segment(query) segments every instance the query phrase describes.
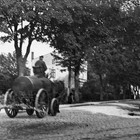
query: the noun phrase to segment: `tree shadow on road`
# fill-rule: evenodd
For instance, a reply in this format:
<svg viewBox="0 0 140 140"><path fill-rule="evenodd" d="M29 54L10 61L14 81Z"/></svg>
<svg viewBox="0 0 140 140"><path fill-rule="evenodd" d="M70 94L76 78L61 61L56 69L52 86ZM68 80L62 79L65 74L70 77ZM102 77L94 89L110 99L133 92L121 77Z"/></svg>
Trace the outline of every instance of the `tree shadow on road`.
<svg viewBox="0 0 140 140"><path fill-rule="evenodd" d="M140 116L140 110L139 106L131 106L133 107L129 106L130 107L124 106L120 106L118 105L117 107L122 110L124 110L128 112L128 115L133 116Z"/></svg>

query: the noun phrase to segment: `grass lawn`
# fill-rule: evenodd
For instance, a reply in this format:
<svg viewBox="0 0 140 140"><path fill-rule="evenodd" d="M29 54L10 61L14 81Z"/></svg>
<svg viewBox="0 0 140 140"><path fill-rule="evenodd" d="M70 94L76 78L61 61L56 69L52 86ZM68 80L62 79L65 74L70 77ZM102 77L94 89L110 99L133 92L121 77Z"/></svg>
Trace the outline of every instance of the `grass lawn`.
<svg viewBox="0 0 140 140"><path fill-rule="evenodd" d="M137 100L131 99L129 100L122 100L118 102L122 103L131 104L140 106L140 99L135 99Z"/></svg>

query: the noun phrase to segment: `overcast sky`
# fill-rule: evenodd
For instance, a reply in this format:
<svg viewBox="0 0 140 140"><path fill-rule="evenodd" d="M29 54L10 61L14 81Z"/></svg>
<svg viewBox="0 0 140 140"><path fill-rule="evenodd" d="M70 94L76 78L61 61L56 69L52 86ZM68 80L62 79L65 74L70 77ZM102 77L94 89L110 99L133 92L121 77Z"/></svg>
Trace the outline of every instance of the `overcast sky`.
<svg viewBox="0 0 140 140"><path fill-rule="evenodd" d="M34 57L39 57L41 55L47 54L53 51L53 49L49 47L49 45L45 43L42 43L34 41L32 44L31 49L30 55L28 57L28 61L31 61L31 52L34 52ZM14 50L15 52L14 47L14 43L13 42L11 43L4 43L0 41L0 54L4 53L7 54L10 52L11 54ZM27 46L27 44L26 43L23 44L24 48ZM23 48L23 50L24 54L25 52Z"/></svg>

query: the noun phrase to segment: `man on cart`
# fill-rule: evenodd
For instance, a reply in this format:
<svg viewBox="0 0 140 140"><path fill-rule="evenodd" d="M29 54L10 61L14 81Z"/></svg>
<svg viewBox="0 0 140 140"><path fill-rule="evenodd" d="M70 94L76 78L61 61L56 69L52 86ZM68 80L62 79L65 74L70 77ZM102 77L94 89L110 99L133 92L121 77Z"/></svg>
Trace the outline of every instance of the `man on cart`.
<svg viewBox="0 0 140 140"><path fill-rule="evenodd" d="M39 60L37 60L35 64L35 68L39 68L39 70L42 76L45 77L45 72L47 69L46 63L43 61L43 58L45 57L41 56L40 55ZM36 73L36 72L35 71L35 73Z"/></svg>

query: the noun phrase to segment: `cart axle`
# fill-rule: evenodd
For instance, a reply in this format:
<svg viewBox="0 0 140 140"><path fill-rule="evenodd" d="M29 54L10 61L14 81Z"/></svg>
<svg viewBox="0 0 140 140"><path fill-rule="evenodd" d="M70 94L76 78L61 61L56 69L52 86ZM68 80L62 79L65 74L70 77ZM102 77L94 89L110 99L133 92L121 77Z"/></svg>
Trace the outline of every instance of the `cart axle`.
<svg viewBox="0 0 140 140"><path fill-rule="evenodd" d="M22 106L19 104L15 104L14 106L12 105L5 105L0 108L0 111L3 109L7 108L12 109L18 109L23 110L32 109L38 112L42 112L46 114L48 112L46 111L45 111L38 109L35 107L29 106L31 105L27 105L23 104L26 106Z"/></svg>

